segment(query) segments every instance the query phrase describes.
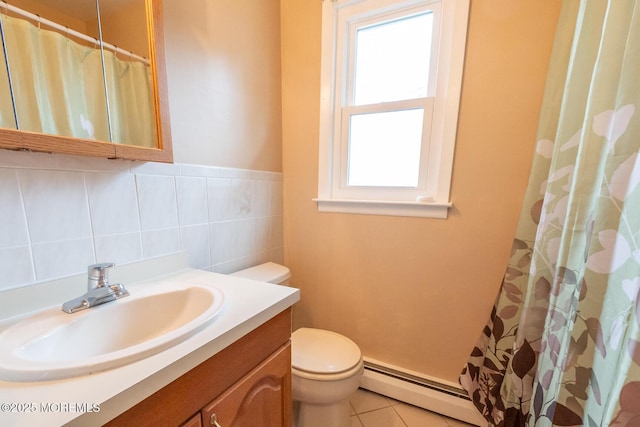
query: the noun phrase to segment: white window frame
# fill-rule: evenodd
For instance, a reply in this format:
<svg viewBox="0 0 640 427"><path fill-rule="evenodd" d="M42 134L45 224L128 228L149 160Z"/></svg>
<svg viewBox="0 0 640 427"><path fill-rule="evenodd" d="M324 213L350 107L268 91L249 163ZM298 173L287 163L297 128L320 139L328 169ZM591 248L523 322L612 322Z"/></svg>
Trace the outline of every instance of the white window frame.
<svg viewBox="0 0 640 427"><path fill-rule="evenodd" d="M467 30L469 0L324 0L322 24L321 98L319 144L319 178L317 203L319 211L386 215L446 218L452 204L449 199ZM434 43L430 71L435 78L431 79L426 98L358 107L352 105L351 97L353 52L347 52L352 29L372 19L417 13L426 9L434 10ZM379 112L399 109L414 106L426 109L421 155L419 183L417 188L387 187L350 187L346 185L346 166L348 151L348 126L343 125L352 113L366 111Z"/></svg>

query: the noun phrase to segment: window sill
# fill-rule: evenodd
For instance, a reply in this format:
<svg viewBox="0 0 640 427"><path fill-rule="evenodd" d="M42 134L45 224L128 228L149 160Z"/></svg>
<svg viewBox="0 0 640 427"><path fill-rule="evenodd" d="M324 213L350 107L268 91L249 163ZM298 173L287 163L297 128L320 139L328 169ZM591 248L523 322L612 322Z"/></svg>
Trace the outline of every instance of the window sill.
<svg viewBox="0 0 640 427"><path fill-rule="evenodd" d="M446 219L448 214L448 209L454 206L450 203L442 203L432 202L428 203L412 202L388 201L355 200L339 199L321 199L317 198L312 200L318 203L318 212L329 212L395 216L421 217L430 218Z"/></svg>

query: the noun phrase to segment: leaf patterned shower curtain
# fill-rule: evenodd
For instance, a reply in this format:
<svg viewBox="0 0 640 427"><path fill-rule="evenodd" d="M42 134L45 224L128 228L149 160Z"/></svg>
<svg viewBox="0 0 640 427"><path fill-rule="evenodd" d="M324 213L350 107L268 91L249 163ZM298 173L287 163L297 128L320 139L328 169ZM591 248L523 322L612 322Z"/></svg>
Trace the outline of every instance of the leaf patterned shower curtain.
<svg viewBox="0 0 640 427"><path fill-rule="evenodd" d="M461 375L460 381L491 426L640 426L640 0L564 0L556 33L538 131L538 140L528 187L509 263L490 318Z"/></svg>

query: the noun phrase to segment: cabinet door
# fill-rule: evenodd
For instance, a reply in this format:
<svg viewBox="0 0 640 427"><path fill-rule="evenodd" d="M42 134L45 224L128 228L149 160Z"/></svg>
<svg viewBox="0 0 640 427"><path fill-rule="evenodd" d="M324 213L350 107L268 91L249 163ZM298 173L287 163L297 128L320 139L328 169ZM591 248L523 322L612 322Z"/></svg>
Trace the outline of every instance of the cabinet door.
<svg viewBox="0 0 640 427"><path fill-rule="evenodd" d="M290 345L288 344L259 365L202 410L202 416L203 424L217 427L214 420L222 427L291 427L291 360Z"/></svg>
<svg viewBox="0 0 640 427"><path fill-rule="evenodd" d="M198 413L180 426L181 427L202 427L201 413Z"/></svg>

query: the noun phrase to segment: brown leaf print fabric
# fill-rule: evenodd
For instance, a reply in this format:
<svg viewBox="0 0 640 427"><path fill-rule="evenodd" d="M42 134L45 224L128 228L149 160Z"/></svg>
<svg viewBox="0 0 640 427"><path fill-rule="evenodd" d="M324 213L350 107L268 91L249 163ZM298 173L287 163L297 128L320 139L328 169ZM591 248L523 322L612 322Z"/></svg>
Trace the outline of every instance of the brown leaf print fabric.
<svg viewBox="0 0 640 427"><path fill-rule="evenodd" d="M492 312L460 376L460 382L490 426L554 426L623 427L640 426L640 78L640 19L640 0L581 0L563 2L538 129L538 139L528 186L510 257Z"/></svg>

